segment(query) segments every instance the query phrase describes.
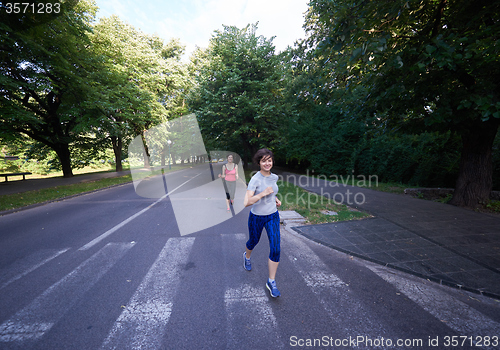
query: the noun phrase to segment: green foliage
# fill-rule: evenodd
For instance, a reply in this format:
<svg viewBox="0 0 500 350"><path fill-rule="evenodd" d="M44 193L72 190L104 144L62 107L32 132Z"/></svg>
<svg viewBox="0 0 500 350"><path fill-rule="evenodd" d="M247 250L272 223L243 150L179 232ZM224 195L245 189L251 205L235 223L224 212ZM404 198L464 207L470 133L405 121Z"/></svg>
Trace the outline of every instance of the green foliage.
<svg viewBox="0 0 500 350"><path fill-rule="evenodd" d="M362 124L354 120L346 120L335 106L316 105L305 112L299 113L300 117L294 123L289 124L288 151L290 155L303 162L317 172L328 174L349 174L351 170L351 156L352 154L363 137L366 127Z"/></svg>
<svg viewBox="0 0 500 350"><path fill-rule="evenodd" d="M23 152L30 158L41 159L49 154L51 167L62 168L66 176L72 176L72 168L77 168L90 164L91 160L101 158L112 143L118 165L122 157L122 145L134 136L155 125L180 115L184 112L184 98L190 83L186 66L180 62L183 48L177 39L165 44L159 37L147 35L125 23L115 16L94 23L96 8L94 0L61 2L62 10L57 16L40 16L36 19L20 14L0 23L0 142L11 145L14 139L25 143ZM37 142L26 142L26 136Z"/></svg>
<svg viewBox="0 0 500 350"><path fill-rule="evenodd" d="M500 134L498 134L493 145L493 151L492 149L493 155L493 161L492 159L493 165L493 190L495 190L500 191Z"/></svg>
<svg viewBox="0 0 500 350"><path fill-rule="evenodd" d="M490 193L492 168L491 155L492 144L500 124L500 62L499 58L500 40L497 34L500 30L500 2L483 0L409 0L345 1L311 0L305 27L309 35L306 42L310 55L309 60L321 68L323 78L329 85L318 79L323 101L340 107L347 118L366 118L366 123L380 132L391 134L401 132L420 136L424 133L459 134L462 142L461 163L458 173L453 204L474 207L482 204ZM421 158L419 164L403 141L403 145L394 143L395 153L382 152L378 171L384 172L381 168L392 167L395 177L408 178L416 182L434 183L433 177L442 178L434 156ZM370 170L371 159L376 159L374 148L365 149L373 154L364 156L368 164L358 164ZM375 145L371 139L369 147L387 149L382 145ZM435 172L427 180L420 172ZM413 169L416 175L410 176L404 169ZM409 167L399 165L411 159ZM401 160L396 160L399 151ZM425 159L428 164L420 165Z"/></svg>
<svg viewBox="0 0 500 350"><path fill-rule="evenodd" d="M259 147L274 149L277 161L312 169L317 173L345 175L357 174L378 175L380 180L424 186L452 187L457 177L466 186L477 183L486 190L475 188L466 191L481 194L483 203L493 176L493 189L500 189L500 138L496 134L500 121L499 1L482 0L398 0L354 1L311 0L304 27L308 38L278 56L271 39L256 35L257 24L243 28L227 27L214 33L206 50L196 50L188 67L179 60L184 49L176 38L165 44L159 37L148 35L112 16L93 23L96 5L91 1L62 1L64 11L58 16L0 16L0 143L8 146L4 152L19 156L20 160L0 163L5 172L20 169L39 172L62 167L70 175L71 169L91 164L98 159L109 158L111 144L117 161L121 160L124 146L135 136L157 125L186 114L188 109L196 114L208 150L227 149L241 154L246 163ZM175 142L178 136L165 130L164 135ZM150 155L154 161L161 161L164 153ZM176 150L175 159L183 158L184 150ZM459 168L460 154L464 160Z"/></svg>
<svg viewBox="0 0 500 350"><path fill-rule="evenodd" d="M92 37L92 49L95 55L101 58L102 67L93 74L93 96L87 101L89 122L98 142L93 143L107 148L111 144L114 149L117 167L119 169L123 152L121 145L126 144L134 137L141 134L146 130L167 120L167 117L173 118L181 114L185 91L188 84L186 65L182 64L180 60L183 48L177 40L172 40L166 44L157 36L150 36L123 22L115 15L108 18L103 18L95 25Z"/></svg>
<svg viewBox="0 0 500 350"><path fill-rule="evenodd" d="M486 207L487 210L496 213L500 213L500 201L499 201L492 200L487 202Z"/></svg>
<svg viewBox="0 0 500 350"><path fill-rule="evenodd" d="M287 79L288 90L285 95L289 112L287 134L287 156L289 163L300 162L298 168L304 170L308 168L317 174L334 175L363 175L377 175L379 180L414 185L444 187L453 187L457 176L460 156L460 137L455 133L421 132L403 133L395 127L391 129L385 120L386 115L378 113L371 115L367 112L363 115L361 107L366 100L366 93L362 86L353 90L332 88L332 74L325 74L325 65L319 58L305 54L302 46L288 52L289 69Z"/></svg>
<svg viewBox="0 0 500 350"><path fill-rule="evenodd" d="M94 31L92 36L93 50L104 62L104 66L94 74L94 81L96 100L100 112L107 116L107 122L112 123L116 119L125 120L128 124L154 125L166 120L166 115L179 104L179 96L183 97L178 92L184 85L185 68L180 62L180 58L183 48L177 40L173 40L165 45L159 37L146 34L128 24L121 21L116 15L106 18L102 18L94 27ZM116 129L118 123L113 123Z"/></svg>
<svg viewBox="0 0 500 350"><path fill-rule="evenodd" d="M216 31L212 37L207 50L197 52L192 59L196 84L188 99L188 106L197 116L201 131L208 149L224 149L236 152L243 156L247 163L255 151L261 147L275 148L280 138L280 119L281 76L278 63L278 58L275 54L272 40L256 35L257 25L250 25L242 29L226 26L223 31Z"/></svg>
<svg viewBox="0 0 500 350"><path fill-rule="evenodd" d="M50 21L33 27L10 27L5 23L1 23L0 46L0 87L0 138L26 135L52 149L56 152L67 177L71 175L70 155L69 144L78 140L84 127L78 117L83 113L82 103L89 92L90 84L88 78L94 59L86 50L89 44L90 23L95 13L95 5L86 1L81 1L73 8L69 8Z"/></svg>
<svg viewBox="0 0 500 350"><path fill-rule="evenodd" d="M380 182L400 182L414 186L433 187L453 187L457 176L460 155L458 151L460 141L458 137L450 133L442 135L435 133L423 133L418 135L392 135L382 134L363 140L352 156L352 168L356 174L377 175Z"/></svg>
<svg viewBox="0 0 500 350"><path fill-rule="evenodd" d="M338 101L346 101L348 97L359 102L358 95L345 96L332 87L331 75L327 74L320 60L315 57L308 55L303 45L299 45L294 49L289 50L283 55L288 62L285 83L288 88L285 92L285 103L287 119L285 130L286 134L286 152L288 164L304 170L306 166L318 173L329 174L351 174L352 166L352 155L356 150L370 128L365 119L351 111L348 103L342 104Z"/></svg>
<svg viewBox="0 0 500 350"><path fill-rule="evenodd" d="M7 161L0 162L0 172L4 173L8 173L19 172L19 164L22 163L18 160L13 160L15 161L9 160Z"/></svg>
<svg viewBox="0 0 500 350"><path fill-rule="evenodd" d="M498 59L500 40L496 34L500 29L499 15L500 3L486 0L454 0L450 1L422 0L401 1L385 0L358 2L353 0L340 2L324 0L312 0L306 23L306 27L310 33L309 44L315 48L317 57L328 58L335 68L339 86L353 89L360 85L369 86L370 97L368 101L372 106L376 105L377 111L390 110L389 118L406 118L429 127L438 127L446 129L468 127L463 124L465 120L479 118L486 120L491 117L500 118L500 107L497 82L500 78L500 63Z"/></svg>

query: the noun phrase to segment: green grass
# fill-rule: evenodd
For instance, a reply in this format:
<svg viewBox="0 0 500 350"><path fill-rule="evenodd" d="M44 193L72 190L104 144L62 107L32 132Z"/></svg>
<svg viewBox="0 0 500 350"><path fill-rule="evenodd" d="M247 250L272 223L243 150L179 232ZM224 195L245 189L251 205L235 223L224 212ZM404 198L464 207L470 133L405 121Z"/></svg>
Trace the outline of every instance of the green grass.
<svg viewBox="0 0 500 350"><path fill-rule="evenodd" d="M307 175L303 174L297 176L302 176L309 177L312 179L329 180L327 181L336 182L340 186L346 185L358 187L381 191L384 192L399 194L404 194L404 190L408 188L418 188L418 186L412 186L401 183L393 182L384 183L380 182L375 178L369 177L354 178L354 181L350 176L352 175L347 176L344 180L344 184L342 181L337 181L337 182L332 179L328 178L324 175Z"/></svg>
<svg viewBox="0 0 500 350"><path fill-rule="evenodd" d="M368 186L357 186L360 187L381 191L384 192L399 194L404 194L404 190L408 188L416 188L415 186L411 186L399 183L382 183L378 182L376 185Z"/></svg>
<svg viewBox="0 0 500 350"><path fill-rule="evenodd" d="M280 210L293 210L306 218L308 224L318 224L322 223L355 220L370 217L370 215L342 204L338 204L324 196L319 195L305 190L288 182L284 182L280 180L278 183L279 191L277 197L282 203ZM329 215L324 212L336 212L336 215Z"/></svg>
<svg viewBox="0 0 500 350"><path fill-rule="evenodd" d="M395 182L385 183L380 182L372 183L370 186L361 182L358 182L356 187L360 187L389 193L400 194L404 195L405 194L404 190L410 188L419 188L419 186L413 186L400 183L393 183ZM495 213L500 214L500 201L494 200L490 200L485 204L484 208L476 210L482 212ZM452 197L451 194L439 199L432 199L435 201L443 203L448 203ZM418 198L425 199L422 194L422 196ZM316 177L315 175L310 177ZM339 185L343 185L340 182Z"/></svg>
<svg viewBox="0 0 500 350"><path fill-rule="evenodd" d="M491 200L485 205L485 209L490 212L496 213L500 213L500 201L495 200Z"/></svg>
<svg viewBox="0 0 500 350"><path fill-rule="evenodd" d="M127 175L125 176L102 179L97 181L87 182L50 188L14 194L4 195L0 196L0 211L10 210L48 201L52 201L77 194L88 192L107 187L132 181L131 175Z"/></svg>
<svg viewBox="0 0 500 350"><path fill-rule="evenodd" d="M105 172L115 172L115 167L108 164L105 164L99 167L93 166L87 166L83 168L77 169L72 170L73 175L79 175L100 172L98 173ZM56 170L51 170L53 171L40 173L34 172L30 175L26 175L26 179L43 179L57 177L62 177L64 172ZM15 176L13 177L9 177L9 181L22 179L22 176ZM128 170L128 165L123 165L124 170ZM0 183L5 182L5 178L0 178ZM14 171L17 172L25 172L24 171ZM2 171L8 173L11 171Z"/></svg>
<svg viewBox="0 0 500 350"><path fill-rule="evenodd" d="M279 180L277 184L279 188L278 197L282 204L279 210L294 210L305 218L307 224L318 224L332 222L355 220L370 217L370 215L342 204L338 204L324 196L311 192L305 190L300 187L285 181ZM248 183L253 173L249 171L245 171L245 176ZM336 212L338 215L329 215L324 213L327 212Z"/></svg>
<svg viewBox="0 0 500 350"><path fill-rule="evenodd" d="M24 192L16 194L4 195L0 195L0 211L16 209L35 204L56 200L70 196L93 191L104 188L129 182L133 180L131 175L108 178L69 185ZM74 171L74 175L80 175L88 173L105 172L114 172L107 167L100 170L93 168L86 172L84 170ZM144 175L138 174L134 175L135 180L141 177L147 177L161 174L161 170L157 170L153 172L145 172ZM62 173L54 172L48 176L38 175L33 178L42 178L62 176ZM186 164L181 166L179 165L170 170L166 169L163 171L167 172L182 169L191 165ZM30 175L27 181L33 177Z"/></svg>

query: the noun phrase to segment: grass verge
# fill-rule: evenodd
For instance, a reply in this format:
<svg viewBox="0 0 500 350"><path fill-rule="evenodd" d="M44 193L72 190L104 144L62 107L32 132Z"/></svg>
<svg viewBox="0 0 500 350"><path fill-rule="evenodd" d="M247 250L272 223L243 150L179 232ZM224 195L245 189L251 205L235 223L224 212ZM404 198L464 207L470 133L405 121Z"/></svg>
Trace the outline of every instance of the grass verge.
<svg viewBox="0 0 500 350"><path fill-rule="evenodd" d="M500 201L495 200L491 200L486 203L484 210L486 212L498 214L500 214Z"/></svg>
<svg viewBox="0 0 500 350"><path fill-rule="evenodd" d="M112 172L116 171L114 167L106 164L106 165L98 167L94 166L86 166L82 168L72 170L73 175L80 175L93 173ZM58 170L53 170L49 172L41 173L34 172L30 175L27 175L27 179L44 179L56 177L63 177L63 172ZM9 181L22 179L22 176L9 176ZM129 168L126 164L123 168L123 170L128 170ZM4 178L0 178L0 183L6 182ZM10 171L4 171L8 173Z"/></svg>
<svg viewBox="0 0 500 350"><path fill-rule="evenodd" d="M355 220L370 217L370 215L361 211L354 209L342 204L338 204L331 200L325 197L312 192L307 191L298 186L280 180L278 183L279 191L277 197L283 203L279 210L293 210L306 218L308 224L316 224L332 222Z"/></svg>
<svg viewBox="0 0 500 350"><path fill-rule="evenodd" d="M286 181L279 180L277 183L279 190L277 197L283 203L279 209L283 211L287 210L291 210L295 211L301 215L306 219L306 224L319 224L323 223L356 220L371 217L371 215L361 211L354 209L342 204L338 204L331 200L325 197L312 192L307 191L300 187ZM245 176L248 184L254 172L245 171Z"/></svg>
<svg viewBox="0 0 500 350"><path fill-rule="evenodd" d="M377 182L375 186L356 186L384 192L398 194L404 194L404 190L408 188L414 188L414 186L411 186L399 183L383 183Z"/></svg>
<svg viewBox="0 0 500 350"><path fill-rule="evenodd" d="M94 181L90 181L38 190L24 192L16 194L0 195L0 211L4 211L21 208L32 205L56 200L75 195L129 182L133 180L131 174L123 176L106 178ZM99 169L86 167L87 171L80 169L72 173L79 175L101 172L112 172L116 171L108 167ZM145 177L162 174L162 170L155 170L153 171L145 171L144 174L137 173L133 176L135 180ZM48 175L42 175L38 174L30 175L30 178L45 178L62 176L62 172L55 172ZM183 165L177 165L171 169L163 169L165 173L193 166L187 163Z"/></svg>
<svg viewBox="0 0 500 350"><path fill-rule="evenodd" d="M74 195L92 191L103 188L128 182L132 181L131 175L126 175L126 176L107 178L95 181L81 183L37 190L24 192L24 193L4 195L0 196L0 211L3 211L15 209L31 205L55 200Z"/></svg>
<svg viewBox="0 0 500 350"><path fill-rule="evenodd" d="M400 183L385 183L377 182L375 186L365 186L359 185L355 187L360 187L389 193L400 194L405 195L405 189L412 188L420 188L417 186L413 186L407 185ZM476 209L476 211L488 213L500 214L500 201L496 200L490 200L480 209ZM425 198L424 195L417 197L421 199L430 200L446 204L451 200L452 196L450 193L446 196L441 198L435 198L431 199L429 198Z"/></svg>

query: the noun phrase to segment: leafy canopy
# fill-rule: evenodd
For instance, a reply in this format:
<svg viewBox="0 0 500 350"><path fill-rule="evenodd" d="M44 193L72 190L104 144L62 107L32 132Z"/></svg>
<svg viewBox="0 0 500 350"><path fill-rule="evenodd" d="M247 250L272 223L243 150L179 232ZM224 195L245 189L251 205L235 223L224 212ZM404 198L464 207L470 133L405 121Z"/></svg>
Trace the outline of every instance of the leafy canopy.
<svg viewBox="0 0 500 350"><path fill-rule="evenodd" d="M208 147L215 150L224 149L238 152L248 160L259 147L273 147L279 138L280 100L282 93L282 83L278 57L274 54L275 49L271 39L256 35L257 25L249 25L242 29L225 26L223 31L216 31L210 41L208 49L196 53L192 60L196 84L190 95L188 102L190 109L196 113L203 136Z"/></svg>

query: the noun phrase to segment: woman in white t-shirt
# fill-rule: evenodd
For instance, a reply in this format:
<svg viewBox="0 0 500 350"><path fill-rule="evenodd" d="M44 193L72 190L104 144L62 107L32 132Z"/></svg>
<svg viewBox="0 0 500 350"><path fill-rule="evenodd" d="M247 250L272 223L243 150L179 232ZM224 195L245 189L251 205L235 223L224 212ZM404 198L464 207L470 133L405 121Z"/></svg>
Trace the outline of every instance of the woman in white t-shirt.
<svg viewBox="0 0 500 350"><path fill-rule="evenodd" d="M274 157L273 152L265 148L257 151L253 158L254 162L260 166L260 171L253 176L248 185L244 201L245 206L253 205L248 218L249 238L246 244L246 250L244 253L244 266L246 270L251 271L251 265L250 259L252 251L259 241L264 227L265 227L269 239L270 247L269 262L268 260L269 277L266 285L272 297L280 297L280 292L276 286L275 277L280 258L280 220L277 208L282 204L276 196L278 192L277 182L278 176L270 172L274 162Z"/></svg>

